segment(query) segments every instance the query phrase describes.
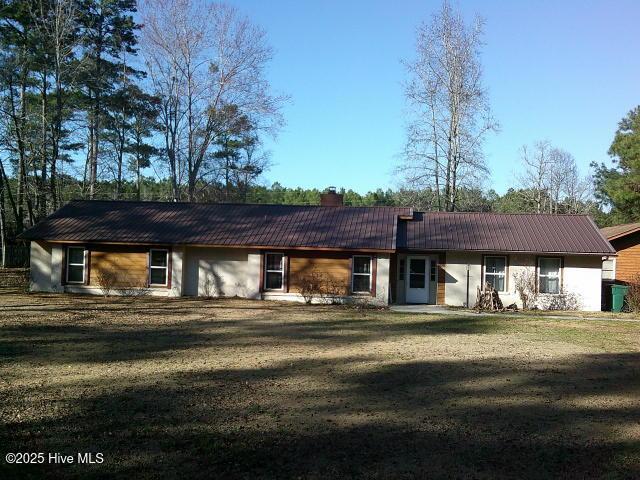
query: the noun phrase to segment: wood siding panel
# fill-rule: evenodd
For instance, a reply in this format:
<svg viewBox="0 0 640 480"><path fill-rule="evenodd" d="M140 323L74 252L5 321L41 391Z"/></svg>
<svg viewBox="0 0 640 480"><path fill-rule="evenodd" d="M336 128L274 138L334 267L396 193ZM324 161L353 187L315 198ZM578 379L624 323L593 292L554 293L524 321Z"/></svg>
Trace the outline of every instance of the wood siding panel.
<svg viewBox="0 0 640 480"><path fill-rule="evenodd" d="M636 276L640 274L640 233L629 235L611 242L618 254L616 261L616 280L623 282L632 282Z"/></svg>
<svg viewBox="0 0 640 480"><path fill-rule="evenodd" d="M345 293L350 291L351 282L350 257L324 257L290 254L289 259L289 291L299 293L304 277L309 274L314 270L326 275L337 284L345 288Z"/></svg>
<svg viewBox="0 0 640 480"><path fill-rule="evenodd" d="M114 286L119 287L146 287L148 282L148 253L146 250L140 251L126 251L126 249L110 249L97 247L96 249L91 248L90 263L90 274L89 284L92 286L99 286L99 280L101 273L109 271L114 272L116 278Z"/></svg>

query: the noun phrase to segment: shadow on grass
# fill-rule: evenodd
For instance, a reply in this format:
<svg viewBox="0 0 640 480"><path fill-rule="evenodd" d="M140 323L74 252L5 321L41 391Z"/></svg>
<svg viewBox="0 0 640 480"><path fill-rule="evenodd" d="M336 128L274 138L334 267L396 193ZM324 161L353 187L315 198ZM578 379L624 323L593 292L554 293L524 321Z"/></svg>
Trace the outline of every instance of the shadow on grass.
<svg viewBox="0 0 640 480"><path fill-rule="evenodd" d="M153 323L153 314L122 318L92 302L75 304L77 315L64 320L49 319L46 306L19 321L0 322L0 393L1 443L5 452L34 451L63 453L103 452L105 464L28 467L0 463L0 478L179 478L602 478L639 478L640 466L640 353L573 355L537 361L512 358L484 358L478 354L455 360L402 358L402 345L408 342L415 346L426 340L487 335L512 331L513 322L485 317L437 317L349 311L344 309L246 305L232 319L215 316L218 306L233 310L234 302L214 302L215 308L198 307L201 319L184 318L188 302L177 301L170 317ZM366 347L397 341L397 354ZM148 304L163 309L172 304L152 301ZM364 348L344 349L352 344ZM258 312L252 319L246 311Z"/></svg>
<svg viewBox="0 0 640 480"><path fill-rule="evenodd" d="M314 320L280 319L278 315L269 316L267 311L263 319L218 320L214 318L207 320L187 320L158 325L152 323L138 326L118 323L117 316L110 323L82 324L94 319L86 308L70 322L65 324L38 323L0 326L0 359L6 362L17 361L46 361L50 363L102 363L149 359L164 353L192 348L217 346L228 347L278 342L329 347L355 343L378 341L399 336L413 335L418 336L447 335L478 335L505 331L509 328L507 323L480 317L473 318L453 317L409 321L393 318L389 320L378 318L348 318L334 319L330 312L319 312L320 317ZM179 310L171 314L178 319L182 314Z"/></svg>
<svg viewBox="0 0 640 480"><path fill-rule="evenodd" d="M373 355L277 363L263 368L205 370L179 373L134 384L124 381L99 387L93 395L81 394L85 385L68 386L76 389L66 414L6 421L2 442L11 451L89 451L104 453L104 465L51 467L34 470L34 474L57 479L61 473L93 478L106 474L124 479L134 475L194 478L326 478L330 477L385 478L636 478L640 473L640 446L637 429L640 422L640 407L636 401L617 401L618 396L634 399L640 394L640 354L619 354L615 355L583 355L526 366L509 360L492 359L477 361L426 361L388 364L364 370L358 366L374 359ZM59 395L55 390L40 392L28 389L20 394L26 398L40 394L52 401ZM25 473L16 467L10 473Z"/></svg>

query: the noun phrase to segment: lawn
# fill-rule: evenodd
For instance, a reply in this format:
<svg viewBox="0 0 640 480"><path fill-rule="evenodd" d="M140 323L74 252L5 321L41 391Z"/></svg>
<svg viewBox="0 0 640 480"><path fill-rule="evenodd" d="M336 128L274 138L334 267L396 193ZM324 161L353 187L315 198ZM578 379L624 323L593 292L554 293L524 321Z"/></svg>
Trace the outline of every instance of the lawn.
<svg viewBox="0 0 640 480"><path fill-rule="evenodd" d="M605 319L577 320L505 316L498 317L413 315L377 310L359 311L342 307L290 305L245 300L139 299L32 294L5 290L0 293L0 441L3 452L55 452L75 456L79 452L101 452L105 463L92 465L9 466L0 459L0 478L49 477L186 478L411 478L415 477L444 478L631 478L640 476L640 322Z"/></svg>

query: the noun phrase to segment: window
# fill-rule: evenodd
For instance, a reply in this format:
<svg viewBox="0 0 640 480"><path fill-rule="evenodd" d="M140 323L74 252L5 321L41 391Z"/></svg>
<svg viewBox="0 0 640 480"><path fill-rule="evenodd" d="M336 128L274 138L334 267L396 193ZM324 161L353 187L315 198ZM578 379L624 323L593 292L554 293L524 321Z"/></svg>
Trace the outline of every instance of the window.
<svg viewBox="0 0 640 480"><path fill-rule="evenodd" d="M369 293L371 290L371 266L372 260L370 256L353 256L352 281L352 293Z"/></svg>
<svg viewBox="0 0 640 480"><path fill-rule="evenodd" d="M437 277L437 263L435 260L431 260L430 263L430 280L432 281L436 281Z"/></svg>
<svg viewBox="0 0 640 480"><path fill-rule="evenodd" d="M498 292L506 292L506 257L502 256L485 256L485 272L484 283L492 286Z"/></svg>
<svg viewBox="0 0 640 480"><path fill-rule="evenodd" d="M540 258L538 262L538 285L540 293L556 294L560 293L560 278L561 258Z"/></svg>
<svg viewBox="0 0 640 480"><path fill-rule="evenodd" d="M602 280L615 280L615 260L611 258L607 258L603 260L602 269Z"/></svg>
<svg viewBox="0 0 640 480"><path fill-rule="evenodd" d="M264 288L267 290L280 290L283 288L284 266L284 255L279 253L267 253L265 256L265 273Z"/></svg>
<svg viewBox="0 0 640 480"><path fill-rule="evenodd" d="M168 278L168 250L152 249L150 252L150 258L149 265L150 269L149 276L149 281L150 285L159 286L166 286Z"/></svg>
<svg viewBox="0 0 640 480"><path fill-rule="evenodd" d="M409 288L415 288L420 289L425 288L426 282L426 260L421 258L411 258L409 262Z"/></svg>
<svg viewBox="0 0 640 480"><path fill-rule="evenodd" d="M67 283L84 283L85 279L85 251L84 247L67 247L67 277L66 279Z"/></svg>
<svg viewBox="0 0 640 480"><path fill-rule="evenodd" d="M398 280L400 281L404 281L405 271L405 259L400 259L399 262L399 267Z"/></svg>

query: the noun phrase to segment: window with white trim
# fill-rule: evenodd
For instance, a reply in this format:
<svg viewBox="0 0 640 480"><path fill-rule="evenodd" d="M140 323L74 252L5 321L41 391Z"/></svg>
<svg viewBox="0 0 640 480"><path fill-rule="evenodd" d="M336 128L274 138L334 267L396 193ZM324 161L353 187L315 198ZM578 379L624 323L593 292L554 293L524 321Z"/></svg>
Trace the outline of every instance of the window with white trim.
<svg viewBox="0 0 640 480"><path fill-rule="evenodd" d="M149 255L149 284L152 286L167 286L168 282L168 250L164 249L151 249Z"/></svg>
<svg viewBox="0 0 640 480"><path fill-rule="evenodd" d="M538 259L538 288L540 293L555 294L560 294L560 280L561 258L555 257L542 257Z"/></svg>
<svg viewBox="0 0 640 480"><path fill-rule="evenodd" d="M67 247L66 266L66 283L84 283L85 279L85 247Z"/></svg>
<svg viewBox="0 0 640 480"><path fill-rule="evenodd" d="M604 258L602 265L602 280L615 280L615 260L612 258Z"/></svg>
<svg viewBox="0 0 640 480"><path fill-rule="evenodd" d="M352 259L352 293L371 293L372 277L372 256L354 256Z"/></svg>
<svg viewBox="0 0 640 480"><path fill-rule="evenodd" d="M484 262L484 284L488 284L494 288L498 292L506 292L506 256L486 256Z"/></svg>
<svg viewBox="0 0 640 480"><path fill-rule="evenodd" d="M265 290L282 290L284 285L284 254L280 253L266 253L264 265L265 266L264 285Z"/></svg>

